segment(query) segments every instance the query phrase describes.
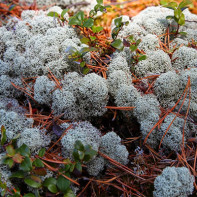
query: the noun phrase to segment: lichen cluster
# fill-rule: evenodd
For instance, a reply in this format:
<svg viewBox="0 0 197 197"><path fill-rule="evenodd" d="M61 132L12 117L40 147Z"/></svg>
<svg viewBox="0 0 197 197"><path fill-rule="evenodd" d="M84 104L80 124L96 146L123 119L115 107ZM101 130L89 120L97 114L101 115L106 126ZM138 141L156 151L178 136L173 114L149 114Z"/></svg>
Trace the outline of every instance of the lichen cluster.
<svg viewBox="0 0 197 197"><path fill-rule="evenodd" d="M129 161L129 153L126 146L122 144L121 138L113 131L104 134L90 123L96 118L105 116L107 103L112 103L119 107L135 107L130 111L123 111L123 117L127 117L125 121L137 121L140 126L140 134L144 140L148 134L147 143L153 148L157 149L162 139L162 146L166 152L173 150L177 153L182 150L182 142L186 143L189 138L197 135L197 127L194 122L197 118L197 50L187 43L197 40L197 23L186 21L197 21L197 16L190 13L187 9L183 11L185 15L186 23L180 30L188 33L184 36L179 35L170 43L169 50L162 50L161 43L168 27L170 31L176 30L177 24L171 20L167 20L166 16L174 14L171 9L158 7L148 7L130 20L128 16L122 16L124 22L128 21L128 25L123 26L117 37L122 40L131 35L136 39L141 39L138 49L145 53L147 58L134 64L131 60L136 56L136 52L131 52L128 46L122 51L115 51L111 56L105 78L93 72L83 75L76 62L69 58L65 50L69 47L74 47L78 50L88 46L81 43L79 33L66 23L62 27L56 18L47 16L50 11L62 12L61 7L54 7L46 11L39 11L27 10L22 13L21 19L11 18L6 26L0 27L0 125L5 127L8 140L10 140L19 134L17 145L19 148L24 142L35 156L41 148L49 146L54 137L38 125L33 127L33 119L25 117L25 111L15 99L24 98L29 102L30 96L25 95L13 86L24 88L24 77L33 79L28 88L31 89L33 102L43 109L47 106L52 112L52 116L69 120L72 122L60 124L61 129L65 131L69 127L71 127L61 139L62 152L64 156L73 160L74 141L79 140L85 145L90 145L96 151L104 154L122 164L127 165ZM187 196L192 193L194 179L187 168L181 168L169 167L164 170L161 175L156 178L154 183L155 189L154 196ZM113 165L98 154L86 163L88 175L97 176L102 172L105 166L109 167ZM54 3L57 5L72 4L79 1L39 1L38 6ZM9 184L7 169L0 163L0 172L3 180ZM168 111L174 106L174 113L168 113L158 127L155 126L161 118L164 111ZM148 93L148 88L150 84L149 77L155 75L155 80ZM139 88L139 79L144 83L145 91ZM181 115L186 114L194 121L189 121ZM91 57L89 52L84 58L89 61ZM4 152L0 148L0 161ZM58 81L53 80L52 74ZM112 21L112 30L115 25ZM64 18L69 18L67 13ZM153 132L149 133L154 126ZM176 48L172 54L171 50Z"/></svg>

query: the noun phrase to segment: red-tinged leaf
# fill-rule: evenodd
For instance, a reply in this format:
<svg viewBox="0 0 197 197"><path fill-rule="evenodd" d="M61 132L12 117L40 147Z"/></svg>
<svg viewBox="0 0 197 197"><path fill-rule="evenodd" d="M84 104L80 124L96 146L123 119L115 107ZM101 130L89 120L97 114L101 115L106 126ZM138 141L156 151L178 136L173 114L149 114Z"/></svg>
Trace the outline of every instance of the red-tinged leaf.
<svg viewBox="0 0 197 197"><path fill-rule="evenodd" d="M42 181L38 176L32 175L31 174L31 179L38 183L41 183Z"/></svg>
<svg viewBox="0 0 197 197"><path fill-rule="evenodd" d="M23 156L19 155L21 154L16 153L12 158L15 163L22 163L23 159Z"/></svg>
<svg viewBox="0 0 197 197"><path fill-rule="evenodd" d="M36 168L33 170L36 175L45 176L47 173L45 168Z"/></svg>
<svg viewBox="0 0 197 197"><path fill-rule="evenodd" d="M126 47L130 47L130 43L125 39L123 39L123 45Z"/></svg>

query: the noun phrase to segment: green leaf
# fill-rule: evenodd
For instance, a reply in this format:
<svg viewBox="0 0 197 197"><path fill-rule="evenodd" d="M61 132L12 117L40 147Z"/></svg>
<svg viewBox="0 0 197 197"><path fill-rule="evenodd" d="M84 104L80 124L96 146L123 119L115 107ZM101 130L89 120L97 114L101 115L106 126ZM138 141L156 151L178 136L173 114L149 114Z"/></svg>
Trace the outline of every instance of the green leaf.
<svg viewBox="0 0 197 197"><path fill-rule="evenodd" d="M36 158L33 163L34 166L37 167L44 167L44 165L42 161L40 159Z"/></svg>
<svg viewBox="0 0 197 197"><path fill-rule="evenodd" d="M22 155L22 156L26 156L26 157L30 156L30 151L29 147L25 144L23 144L23 145L19 147L16 151Z"/></svg>
<svg viewBox="0 0 197 197"><path fill-rule="evenodd" d="M74 149L73 153L73 157L75 161L78 161L79 159L79 155L78 150Z"/></svg>
<svg viewBox="0 0 197 197"><path fill-rule="evenodd" d="M74 146L77 150L84 151L84 146L80 140L76 140Z"/></svg>
<svg viewBox="0 0 197 197"><path fill-rule="evenodd" d="M7 197L20 197L21 195L20 196L20 191L18 191L12 195L8 195Z"/></svg>
<svg viewBox="0 0 197 197"><path fill-rule="evenodd" d="M178 5L176 2L171 2L167 4L169 5L165 6L169 8L175 9L179 6Z"/></svg>
<svg viewBox="0 0 197 197"><path fill-rule="evenodd" d="M103 4L103 0L96 0L98 4Z"/></svg>
<svg viewBox="0 0 197 197"><path fill-rule="evenodd" d="M68 188L63 197L75 197L77 196L73 193L72 189Z"/></svg>
<svg viewBox="0 0 197 197"><path fill-rule="evenodd" d="M179 32L177 33L183 36L186 36L187 34L187 32Z"/></svg>
<svg viewBox="0 0 197 197"><path fill-rule="evenodd" d="M114 21L116 27L121 27L122 25L122 17L118 17L120 18L116 18Z"/></svg>
<svg viewBox="0 0 197 197"><path fill-rule="evenodd" d="M143 55L139 57L138 60L139 61L145 60L147 58L146 55Z"/></svg>
<svg viewBox="0 0 197 197"><path fill-rule="evenodd" d="M81 24L80 20L73 16L74 17L70 17L69 20L69 25L80 25Z"/></svg>
<svg viewBox="0 0 197 197"><path fill-rule="evenodd" d="M79 162L77 162L75 166L75 167L81 174L82 170L82 164Z"/></svg>
<svg viewBox="0 0 197 197"><path fill-rule="evenodd" d="M70 10L68 9L64 9L61 13L61 17L64 18L64 15Z"/></svg>
<svg viewBox="0 0 197 197"><path fill-rule="evenodd" d="M86 64L83 60L80 64L81 67L84 67Z"/></svg>
<svg viewBox="0 0 197 197"><path fill-rule="evenodd" d="M50 12L46 15L48 16L55 17L59 17L59 14L56 12Z"/></svg>
<svg viewBox="0 0 197 197"><path fill-rule="evenodd" d="M83 69L82 73L85 75L89 73L90 69L87 67Z"/></svg>
<svg viewBox="0 0 197 197"><path fill-rule="evenodd" d="M58 191L58 190L55 184L49 184L47 188L48 188L48 190L52 193L57 193Z"/></svg>
<svg viewBox="0 0 197 197"><path fill-rule="evenodd" d="M96 37L94 36L90 36L91 41L97 40L96 39Z"/></svg>
<svg viewBox="0 0 197 197"><path fill-rule="evenodd" d="M14 161L10 158L8 157L4 159L3 162L5 164L9 166L9 168L12 168L14 164Z"/></svg>
<svg viewBox="0 0 197 197"><path fill-rule="evenodd" d="M91 156L89 154L85 154L83 161L88 162L90 159L91 161Z"/></svg>
<svg viewBox="0 0 197 197"><path fill-rule="evenodd" d="M13 146L14 145L10 145L6 146L6 151L9 157L10 155L11 157L14 156L15 152L15 150Z"/></svg>
<svg viewBox="0 0 197 197"><path fill-rule="evenodd" d="M91 17L94 17L97 13L95 10L91 10L89 13L90 18Z"/></svg>
<svg viewBox="0 0 197 197"><path fill-rule="evenodd" d="M36 188L37 188L41 187L41 183L37 182L36 181L31 179L32 178L26 178L25 177L24 182L31 187Z"/></svg>
<svg viewBox="0 0 197 197"><path fill-rule="evenodd" d="M70 168L70 164L66 164L64 168L64 171L67 172Z"/></svg>
<svg viewBox="0 0 197 197"><path fill-rule="evenodd" d="M84 17L85 15L83 11L80 11L75 15L80 22L83 22L84 21Z"/></svg>
<svg viewBox="0 0 197 197"><path fill-rule="evenodd" d="M134 42L135 41L133 35L131 35L127 38L132 42Z"/></svg>
<svg viewBox="0 0 197 197"><path fill-rule="evenodd" d="M142 39L138 39L136 42L136 46L138 46L140 44L141 40Z"/></svg>
<svg viewBox="0 0 197 197"><path fill-rule="evenodd" d="M73 172L74 168L75 168L75 164L73 163L74 164L70 164L70 172Z"/></svg>
<svg viewBox="0 0 197 197"><path fill-rule="evenodd" d="M123 50L124 47L122 41L119 39L115 40L111 43L111 47L112 46L117 49L119 50Z"/></svg>
<svg viewBox="0 0 197 197"><path fill-rule="evenodd" d="M60 188L58 189L64 193L65 191L66 193L66 191L70 185L70 181L66 179L66 178L61 175L60 175L57 180L57 187Z"/></svg>
<svg viewBox="0 0 197 197"><path fill-rule="evenodd" d="M103 30L103 27L99 26L92 26L92 29L93 33L98 33Z"/></svg>
<svg viewBox="0 0 197 197"><path fill-rule="evenodd" d="M89 38L84 37L80 39L81 43L87 44L88 46L88 43L92 42L88 39Z"/></svg>
<svg viewBox="0 0 197 197"><path fill-rule="evenodd" d="M49 177L50 178L46 178L43 183L43 186L48 187L49 185L53 185L54 184L55 186L57 182L55 178Z"/></svg>
<svg viewBox="0 0 197 197"><path fill-rule="evenodd" d="M39 151L38 155L39 157L43 157L45 153L45 148L43 148Z"/></svg>
<svg viewBox="0 0 197 197"><path fill-rule="evenodd" d="M131 51L133 52L137 50L137 46L135 45L131 45L130 48Z"/></svg>
<svg viewBox="0 0 197 197"><path fill-rule="evenodd" d="M24 178L25 176L25 172L24 172L20 170L16 172L13 172L9 178Z"/></svg>
<svg viewBox="0 0 197 197"><path fill-rule="evenodd" d="M85 153L81 151L77 151L79 152L79 160L83 160Z"/></svg>
<svg viewBox="0 0 197 197"><path fill-rule="evenodd" d="M181 15L182 12L180 8L174 10L174 14L175 18L179 19Z"/></svg>
<svg viewBox="0 0 197 197"><path fill-rule="evenodd" d="M35 197L35 195L31 193L27 193L29 194L26 194L22 197Z"/></svg>
<svg viewBox="0 0 197 197"><path fill-rule="evenodd" d="M186 9L188 5L192 4L193 3L189 0L183 0L179 5L179 6L177 7L182 8L186 7Z"/></svg>
<svg viewBox="0 0 197 197"><path fill-rule="evenodd" d="M117 36L120 30L120 28L119 27L115 27L112 31L112 37L114 40Z"/></svg>
<svg viewBox="0 0 197 197"><path fill-rule="evenodd" d="M182 12L178 21L178 24L182 26L183 25L185 24L185 16Z"/></svg>
<svg viewBox="0 0 197 197"><path fill-rule="evenodd" d="M170 16L170 15L165 18L167 19L174 19L174 16Z"/></svg>
<svg viewBox="0 0 197 197"><path fill-rule="evenodd" d="M89 18L86 20L85 21L83 25L83 27L89 28L93 26L94 24L94 19L90 18Z"/></svg>
<svg viewBox="0 0 197 197"><path fill-rule="evenodd" d="M3 146L5 143L7 139L6 132L6 130L4 126L2 124L1 129L1 145Z"/></svg>
<svg viewBox="0 0 197 197"><path fill-rule="evenodd" d="M25 158L21 164L20 165L20 169L26 172L29 171L33 170L32 169L32 163L29 157L25 157Z"/></svg>
<svg viewBox="0 0 197 197"><path fill-rule="evenodd" d="M90 145L86 145L85 148L85 153L84 160L87 161L88 161L92 158L97 154L97 151L93 150Z"/></svg>
<svg viewBox="0 0 197 197"><path fill-rule="evenodd" d="M160 0L160 4L163 6L166 6L168 4L169 0Z"/></svg>
<svg viewBox="0 0 197 197"><path fill-rule="evenodd" d="M122 23L127 26L129 25L129 21L127 21Z"/></svg>

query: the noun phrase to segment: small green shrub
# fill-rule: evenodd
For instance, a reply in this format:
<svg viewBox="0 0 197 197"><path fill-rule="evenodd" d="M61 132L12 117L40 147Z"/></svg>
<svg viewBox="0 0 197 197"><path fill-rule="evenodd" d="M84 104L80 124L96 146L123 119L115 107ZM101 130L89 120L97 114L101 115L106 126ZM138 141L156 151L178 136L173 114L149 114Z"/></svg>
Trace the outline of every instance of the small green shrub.
<svg viewBox="0 0 197 197"><path fill-rule="evenodd" d="M185 25L185 16L183 13L183 11L189 7L187 6L191 4L191 1L189 0L184 0L179 4L178 4L175 2L170 2L167 0L161 0L160 3L162 6L170 9L174 10L174 16L170 16L172 15L166 17L166 19L174 19L174 21L178 24L177 29L175 32L175 35L179 34L186 35L186 32L179 32L179 27Z"/></svg>
<svg viewBox="0 0 197 197"><path fill-rule="evenodd" d="M26 197L32 197L39 196L40 189L45 190L54 194L63 194L64 196L75 197L75 195L70 187L71 183L69 179L71 176L71 174L76 175L80 175L82 172L82 163L87 162L98 153L92 149L90 145L84 146L81 141L78 140L75 142L73 154L74 162L69 159L65 159L63 162L66 164L59 166L55 166L58 168L54 168L52 163L48 162L47 161L47 166L51 166L52 168L57 169L54 177L45 178L44 180L40 177L44 177L47 173L45 166L46 164L42 159L45 155L45 149L43 148L39 151L38 155L33 157L28 146L24 144L18 148L16 146L16 139L12 140L6 144L6 132L4 127L1 128L1 145L3 145L6 151L6 155L3 159L3 163L1 164L6 164L12 172L12 173L9 179L19 179L20 182L22 182L34 190L34 194L30 193L23 195ZM20 197L21 193L20 188L7 188L6 183L0 180L1 196L5 196Z"/></svg>

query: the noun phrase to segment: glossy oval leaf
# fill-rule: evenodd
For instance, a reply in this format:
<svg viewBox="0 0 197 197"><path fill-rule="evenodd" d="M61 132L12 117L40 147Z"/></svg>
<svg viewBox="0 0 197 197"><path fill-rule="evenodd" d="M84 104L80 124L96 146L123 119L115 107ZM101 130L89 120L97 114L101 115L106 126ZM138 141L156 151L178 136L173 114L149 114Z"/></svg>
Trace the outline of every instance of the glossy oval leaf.
<svg viewBox="0 0 197 197"><path fill-rule="evenodd" d="M14 164L14 162L11 158L7 157L8 158L3 159L3 163L9 166L9 168L12 168Z"/></svg>
<svg viewBox="0 0 197 197"><path fill-rule="evenodd" d="M68 188L63 197L76 197L76 196L70 188Z"/></svg>
<svg viewBox="0 0 197 197"><path fill-rule="evenodd" d="M53 185L54 184L55 186L57 182L55 178L51 177L47 178L46 178L43 183L43 186L47 187L52 184Z"/></svg>
<svg viewBox="0 0 197 197"><path fill-rule="evenodd" d="M58 191L57 186L54 184L49 184L47 188L48 188L48 190L52 193L57 193Z"/></svg>
<svg viewBox="0 0 197 197"><path fill-rule="evenodd" d="M39 157L43 157L45 153L45 148L43 148L39 151L38 155Z"/></svg>
<svg viewBox="0 0 197 197"><path fill-rule="evenodd" d="M56 12L50 12L46 15L48 16L55 17L59 17L59 14Z"/></svg>
<svg viewBox="0 0 197 197"><path fill-rule="evenodd" d="M14 172L13 172L9 178L24 178L26 174L24 171L18 170L20 171Z"/></svg>
<svg viewBox="0 0 197 197"><path fill-rule="evenodd" d="M44 167L44 165L42 161L40 159L36 158L33 163L34 166L37 167Z"/></svg>
<svg viewBox="0 0 197 197"><path fill-rule="evenodd" d="M84 146L80 140L76 140L74 146L77 150L84 151Z"/></svg>
<svg viewBox="0 0 197 197"><path fill-rule="evenodd" d="M83 27L89 28L93 26L94 24L94 19L90 18L89 18L86 20L85 21L83 24Z"/></svg>
<svg viewBox="0 0 197 197"><path fill-rule="evenodd" d="M29 171L33 170L32 169L32 163L29 157L25 157L23 161L20 165L20 169L26 172Z"/></svg>
<svg viewBox="0 0 197 197"><path fill-rule="evenodd" d="M64 15L70 10L68 9L64 9L61 13L61 17L64 18Z"/></svg>
<svg viewBox="0 0 197 197"><path fill-rule="evenodd" d="M119 39L115 40L111 43L111 47L112 46L117 49L119 50L123 50L124 46L122 41Z"/></svg>
<svg viewBox="0 0 197 197"><path fill-rule="evenodd" d="M24 181L26 184L30 186L30 187L37 188L41 187L41 183L35 181L30 178L25 178Z"/></svg>
<svg viewBox="0 0 197 197"><path fill-rule="evenodd" d="M35 195L31 193L27 193L29 194L26 194L22 197L35 197Z"/></svg>
<svg viewBox="0 0 197 197"><path fill-rule="evenodd" d="M103 30L103 27L99 26L93 26L92 29L93 33L98 33Z"/></svg>
<svg viewBox="0 0 197 197"><path fill-rule="evenodd" d="M118 17L120 18L116 18L114 21L115 26L117 27L121 27L122 25L122 17Z"/></svg>
<svg viewBox="0 0 197 197"><path fill-rule="evenodd" d="M143 55L139 57L138 60L139 61L145 60L147 57L146 55Z"/></svg>
<svg viewBox="0 0 197 197"><path fill-rule="evenodd" d="M23 144L23 145L19 147L16 151L22 155L22 156L26 156L26 157L30 156L30 151L29 147L25 144Z"/></svg>
<svg viewBox="0 0 197 197"><path fill-rule="evenodd" d="M98 4L103 4L103 0L96 0Z"/></svg>
<svg viewBox="0 0 197 197"><path fill-rule="evenodd" d="M182 12L178 21L178 24L182 26L183 25L185 24L185 16Z"/></svg>
<svg viewBox="0 0 197 197"><path fill-rule="evenodd" d="M64 193L65 191L66 193L66 191L70 185L70 181L66 179L66 178L61 175L60 175L57 180L57 187L60 188L58 189Z"/></svg>

